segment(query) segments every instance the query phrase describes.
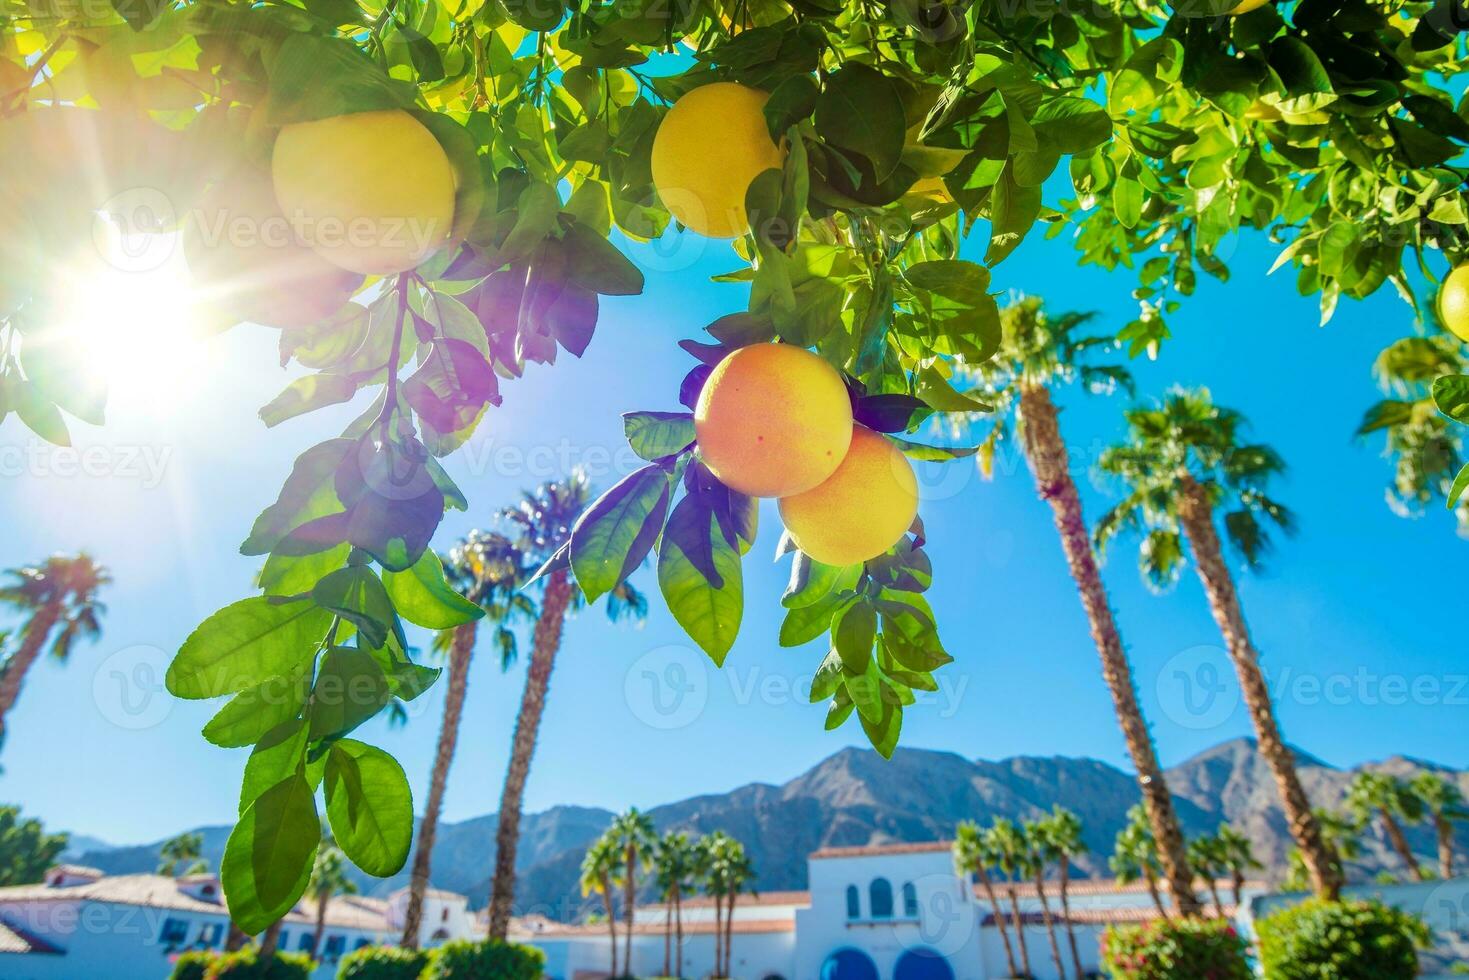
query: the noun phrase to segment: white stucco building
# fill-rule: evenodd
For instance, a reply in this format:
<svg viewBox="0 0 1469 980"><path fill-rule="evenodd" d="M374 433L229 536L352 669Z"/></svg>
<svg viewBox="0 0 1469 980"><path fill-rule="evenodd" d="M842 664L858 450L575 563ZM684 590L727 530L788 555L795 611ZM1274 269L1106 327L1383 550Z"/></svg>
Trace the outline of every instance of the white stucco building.
<svg viewBox="0 0 1469 980"><path fill-rule="evenodd" d="M82 980L87 977L114 980L162 980L169 974L173 957L188 949L223 949L229 923L216 875L197 875L175 878L146 874L108 876L95 869L64 865L51 869L41 884L0 888L0 978L7 980ZM345 952L374 943L396 943L401 937L406 890L382 899L345 895L328 901L319 965L312 980L328 980L335 976L338 961ZM432 890L426 895L421 940L425 947L473 934L474 924L464 896ZM315 930L316 907L308 898L286 916L279 940L282 951L310 950Z"/></svg>
<svg viewBox="0 0 1469 980"><path fill-rule="evenodd" d="M735 913L731 967L735 980L991 980L1009 975L1004 949L987 900L954 872L949 842L823 849L808 858L809 892L770 892L741 899ZM1071 920L1084 970L1097 970L1101 933L1111 923L1147 921L1158 914L1144 885L1120 887L1111 881L1080 880L1071 885ZM607 976L609 936L605 925L570 925L521 921L517 939L539 946L547 954L547 974L554 980L593 980ZM684 902L684 977L707 977L714 963L714 910L705 899ZM652 904L638 909L630 973L645 978L663 974L667 908ZM1037 893L1032 885L1018 885L1017 896L1031 972L1040 980L1057 978ZM1060 929L1061 915L1052 881L1047 888L1053 916ZM1074 973L1064 930L1060 935L1067 976ZM1253 882L1246 887L1245 902L1263 891Z"/></svg>

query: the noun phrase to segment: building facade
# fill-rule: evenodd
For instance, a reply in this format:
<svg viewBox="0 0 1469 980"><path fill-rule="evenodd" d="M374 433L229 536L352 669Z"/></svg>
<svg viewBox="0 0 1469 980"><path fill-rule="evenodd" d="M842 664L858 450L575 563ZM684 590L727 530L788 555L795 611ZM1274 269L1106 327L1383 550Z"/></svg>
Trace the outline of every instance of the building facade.
<svg viewBox="0 0 1469 980"><path fill-rule="evenodd" d="M104 977L108 980L163 980L177 955L189 949L223 949L230 924L216 875L195 875L176 878L147 874L108 876L94 869L65 865L51 869L41 884L0 888L0 978L7 980L79 980ZM315 980L331 980L343 953L368 945L400 941L407 893L401 890L385 899L344 895L328 900ZM473 935L474 924L464 896L432 889L425 898L421 943L426 947ZM290 952L309 951L315 940L317 908L308 898L285 916L278 947Z"/></svg>

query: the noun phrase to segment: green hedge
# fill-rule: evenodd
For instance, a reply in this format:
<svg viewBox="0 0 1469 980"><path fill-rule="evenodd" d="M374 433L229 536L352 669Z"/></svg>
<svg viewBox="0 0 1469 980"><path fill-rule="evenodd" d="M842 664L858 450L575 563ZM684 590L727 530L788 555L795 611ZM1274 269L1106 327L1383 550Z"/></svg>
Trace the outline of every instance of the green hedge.
<svg viewBox="0 0 1469 980"><path fill-rule="evenodd" d="M173 969L169 976L169 980L204 980L208 966L216 954L206 950L191 950L181 954L175 959Z"/></svg>
<svg viewBox="0 0 1469 980"><path fill-rule="evenodd" d="M1102 958L1103 972L1116 980L1253 980L1247 956L1247 944L1227 919L1161 919L1139 926L1110 926L1103 939Z"/></svg>
<svg viewBox="0 0 1469 980"><path fill-rule="evenodd" d="M336 975L338 980L418 980L430 957L428 953L396 946L370 946L353 951L342 958Z"/></svg>
<svg viewBox="0 0 1469 980"><path fill-rule="evenodd" d="M545 959L543 953L536 949L491 939L478 942L464 940L447 943L432 952L427 969L423 972L423 980L480 980L491 977L497 980L540 980L544 975Z"/></svg>
<svg viewBox="0 0 1469 980"><path fill-rule="evenodd" d="M211 960L204 974L205 980L308 980L315 967L314 961L306 954L279 952L265 962L258 958L258 950L251 946L235 952L220 954Z"/></svg>
<svg viewBox="0 0 1469 980"><path fill-rule="evenodd" d="M1419 973L1417 949L1429 945L1432 935L1421 918L1375 901L1329 902L1312 899L1259 920L1256 926L1262 965L1268 980L1411 980Z"/></svg>

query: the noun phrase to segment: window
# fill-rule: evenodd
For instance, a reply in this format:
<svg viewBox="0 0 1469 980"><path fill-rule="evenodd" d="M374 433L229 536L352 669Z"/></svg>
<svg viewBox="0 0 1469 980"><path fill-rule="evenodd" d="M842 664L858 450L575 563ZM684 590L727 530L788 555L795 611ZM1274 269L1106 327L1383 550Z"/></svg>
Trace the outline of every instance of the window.
<svg viewBox="0 0 1469 980"><path fill-rule="evenodd" d="M441 911L441 922L447 922L449 915L449 909L445 906Z"/></svg>
<svg viewBox="0 0 1469 980"><path fill-rule="evenodd" d="M224 923L206 923L202 928L197 943L204 948L214 948L218 946L225 933Z"/></svg>
<svg viewBox="0 0 1469 980"><path fill-rule="evenodd" d="M846 890L847 918L850 920L855 920L861 918L860 901L860 895L857 886L853 885L849 885Z"/></svg>
<svg viewBox="0 0 1469 980"><path fill-rule="evenodd" d="M359 938L354 945L354 949L362 949L370 945L371 945L371 940L367 938Z"/></svg>
<svg viewBox="0 0 1469 980"><path fill-rule="evenodd" d="M314 935L310 932L303 932L298 942L298 951L303 952L311 952L314 942Z"/></svg>
<svg viewBox="0 0 1469 980"><path fill-rule="evenodd" d="M324 952L325 959L336 959L341 957L345 951L346 947L346 937L342 935L335 935L327 938L325 943Z"/></svg>
<svg viewBox="0 0 1469 980"><path fill-rule="evenodd" d="M887 919L893 917L893 892L890 884L885 878L877 878L870 884L870 916L874 919Z"/></svg>
<svg viewBox="0 0 1469 980"><path fill-rule="evenodd" d="M288 931L283 929L279 934L277 940L279 949L288 949L290 935Z"/></svg>
<svg viewBox="0 0 1469 980"><path fill-rule="evenodd" d="M188 935L189 927L187 920L169 917L164 920L160 936L160 944L171 946L176 946L184 943Z"/></svg>
<svg viewBox="0 0 1469 980"><path fill-rule="evenodd" d="M916 889L913 882L903 884L902 893L904 913L905 918L914 919L919 918L919 909Z"/></svg>

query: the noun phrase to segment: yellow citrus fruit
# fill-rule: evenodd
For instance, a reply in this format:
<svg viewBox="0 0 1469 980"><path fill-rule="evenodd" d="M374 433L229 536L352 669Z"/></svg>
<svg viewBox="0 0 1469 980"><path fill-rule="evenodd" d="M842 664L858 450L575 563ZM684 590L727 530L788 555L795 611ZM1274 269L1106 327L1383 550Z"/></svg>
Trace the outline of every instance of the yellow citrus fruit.
<svg viewBox="0 0 1469 980"><path fill-rule="evenodd" d="M1277 105L1257 99L1244 111L1244 118L1256 121L1265 121L1270 122L1282 120L1282 113Z"/></svg>
<svg viewBox="0 0 1469 980"><path fill-rule="evenodd" d="M820 357L802 348L775 343L751 345L733 352L717 365L704 385L694 412L698 444L703 461L724 484L746 495L779 498L809 490L828 478L842 461L852 437L853 419L849 395L840 374Z"/></svg>
<svg viewBox="0 0 1469 980"><path fill-rule="evenodd" d="M1439 316L1444 326L1463 341L1469 342L1469 262L1455 267L1446 278L1440 289L1438 299Z"/></svg>
<svg viewBox="0 0 1469 980"><path fill-rule="evenodd" d="M446 243L451 231L454 213L455 175L446 154L429 130L406 111L392 110L356 113L285 126L277 136L271 165L275 192L280 208L302 239L326 259L344 269L366 275L389 275L412 269Z"/></svg>
<svg viewBox="0 0 1469 980"><path fill-rule="evenodd" d="M798 547L816 561L842 567L878 557L898 542L911 526L918 510L917 480L911 464L895 445L879 434L859 425L854 428L849 451L834 474L814 489L779 500L780 515Z"/></svg>
<svg viewBox="0 0 1469 980"><path fill-rule="evenodd" d="M304 244L278 206L267 175L246 169L221 181L207 192L199 208L188 215L182 234L184 254L200 298L234 322L248 322L277 327L302 327L320 323L343 306L362 283L362 276L333 264Z"/></svg>
<svg viewBox="0 0 1469 980"><path fill-rule="evenodd" d="M1272 1L1270 0L1241 0L1241 2L1227 12L1232 16L1238 16L1250 12L1263 6Z"/></svg>
<svg viewBox="0 0 1469 980"><path fill-rule="evenodd" d="M711 238L734 238L745 234L751 229L745 207L745 195L753 179L765 170L781 168L784 155L770 137L763 114L767 93L733 83L720 82L699 87L682 96L669 111L659 127L652 147L651 166L654 185L664 206L686 227Z"/></svg>

